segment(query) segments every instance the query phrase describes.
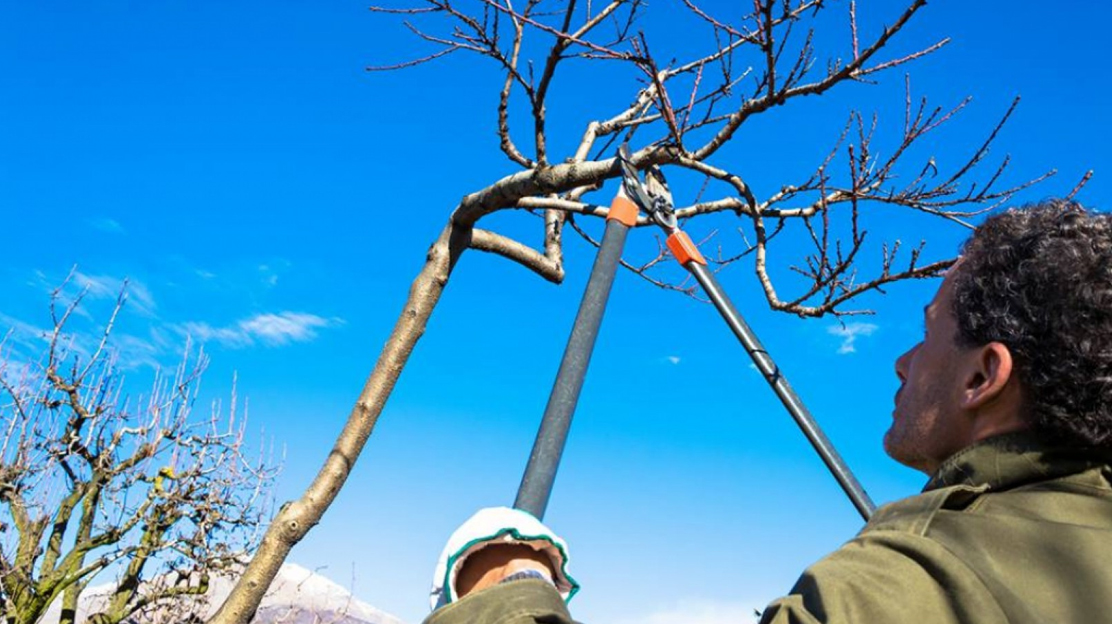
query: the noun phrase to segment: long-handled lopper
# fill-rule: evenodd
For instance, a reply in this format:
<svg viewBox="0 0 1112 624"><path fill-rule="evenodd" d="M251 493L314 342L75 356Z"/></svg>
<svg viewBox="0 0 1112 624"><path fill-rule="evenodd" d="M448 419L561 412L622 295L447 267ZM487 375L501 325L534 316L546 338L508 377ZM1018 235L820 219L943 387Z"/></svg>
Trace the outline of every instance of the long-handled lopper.
<svg viewBox="0 0 1112 624"><path fill-rule="evenodd" d="M624 144L619 153L623 174L623 186L611 205L603 238L563 356L515 502L514 507L528 512L539 519L543 518L579 396L628 231L637 222L639 206L629 199L629 193L639 190L640 182L629 160L629 150Z"/></svg>
<svg viewBox="0 0 1112 624"><path fill-rule="evenodd" d="M688 235L681 230L662 173L655 165L646 173L646 185L642 185L639 180L634 189L626 188L629 195L667 235L666 245L679 263L693 275L748 353L756 366L866 522L875 510L875 505L762 345L755 334L721 288L700 252Z"/></svg>
<svg viewBox="0 0 1112 624"><path fill-rule="evenodd" d="M630 159L628 147L623 145L618 153L623 175L622 188L611 207L604 236L551 393L515 502L514 507L543 518L571 422L628 230L634 225L641 209L667 234L666 244L679 263L695 277L790 414L864 519L868 520L875 509L874 504L743 318L723 291L689 236L680 229L662 174L657 167L650 168L648 177L652 190L643 185Z"/></svg>

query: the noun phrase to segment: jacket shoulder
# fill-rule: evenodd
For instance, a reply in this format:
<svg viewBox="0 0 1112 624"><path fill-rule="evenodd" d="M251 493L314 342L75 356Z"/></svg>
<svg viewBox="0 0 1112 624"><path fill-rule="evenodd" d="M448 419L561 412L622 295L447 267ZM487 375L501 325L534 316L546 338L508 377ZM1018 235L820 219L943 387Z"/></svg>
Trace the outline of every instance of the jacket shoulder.
<svg viewBox="0 0 1112 624"><path fill-rule="evenodd" d="M887 504L877 509L859 535L882 531L894 531L923 536L928 533L932 524L943 510L963 510L985 495L988 486L955 485L926 492Z"/></svg>
<svg viewBox="0 0 1112 624"><path fill-rule="evenodd" d="M975 572L943 544L922 534L930 524L931 511L904 507L890 510L894 515L883 523L870 528L806 570L788 595L770 604L762 623L817 622L828 624L856 624L862 622L956 624L968 622L983 624L1002 624L1008 621L997 600Z"/></svg>
<svg viewBox="0 0 1112 624"><path fill-rule="evenodd" d="M806 570L789 595L771 604L762 621L768 624L795 622L820 622L831 624L869 622L956 624L962 622L994 623L1007 621L997 602L977 574L946 546L929 536L931 526L944 510L962 509L977 499L985 489L971 486L956 486L931 491L886 505L877 510L869 522L855 538Z"/></svg>

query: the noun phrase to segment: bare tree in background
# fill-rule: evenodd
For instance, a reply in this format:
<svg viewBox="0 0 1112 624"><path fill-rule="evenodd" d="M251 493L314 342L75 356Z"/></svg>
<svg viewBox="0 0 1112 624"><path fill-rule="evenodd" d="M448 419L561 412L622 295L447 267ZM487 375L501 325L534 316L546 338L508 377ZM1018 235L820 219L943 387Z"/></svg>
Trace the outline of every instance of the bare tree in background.
<svg viewBox="0 0 1112 624"><path fill-rule="evenodd" d="M741 3L725 3L744 15L728 21L692 0L683 0L681 10L704 27L701 33L685 31L683 56L663 58L652 53L656 45L637 29L651 7L643 0L596 2L576 0L420 0L412 8L373 8L376 12L399 15L416 37L433 47L428 55L375 70L401 69L459 53L478 54L500 71L496 125L502 153L518 170L463 196L430 250L398 321L347 422L314 482L301 498L282 507L242 580L210 623L246 624L290 549L318 522L347 478L461 254L469 248L500 255L557 284L563 279L563 236L566 225L589 239L583 223L605 217L608 209L585 198L621 172L612 155L619 141L630 140L635 166L661 165L672 178L701 177L699 200L677 209L681 221L710 218L721 212L740 220L743 237L733 252L706 253L721 266L747 258L771 308L804 317L854 313L845 307L854 297L900 280L935 276L952 261L922 262L920 245L906 251L898 241L872 241L863 221L872 213L896 210L914 211L966 226L969 218L1003 204L1018 191L1052 174L1012 185L1004 184L1008 158L984 168L990 147L1016 103L971 146L962 161L942 164L912 148L962 110L967 101L942 109L914 96L907 77L904 117L890 127L864 112L851 113L843 127L832 129L827 156L818 158L810 174L795 180L750 180L741 166L718 155L750 121L771 115L801 99L876 80L947 45L946 39L907 54L886 54L887 47L925 5L925 0L914 0L893 11L890 2L870 5L890 25L873 32L859 32L857 5L816 0L755 0L747 10ZM575 136L552 137L548 110L557 81L572 93L581 87L571 71L606 71L616 88L629 88L624 107L592 111ZM512 209L538 218L539 248L477 226L484 216ZM811 246L796 262L776 260L795 269L794 282L779 284L770 268L770 252L787 232ZM692 292L686 284L668 281L662 249L626 266L659 286ZM576 108L588 108L597 99L584 95L574 99ZM574 145L569 152L555 152L553 145ZM871 274L859 274L857 266L868 266Z"/></svg>
<svg viewBox="0 0 1112 624"><path fill-rule="evenodd" d="M172 609L176 597L205 594L210 577L243 560L256 543L267 514L267 493L275 471L263 461L244 456L244 418L236 418L234 393L226 416L215 404L211 416L197 420L191 414L205 358L185 359L170 375L158 374L148 396L129 397L108 339L124 299L122 294L96 347L90 354L77 347L65 327L80 303L80 296L66 306L57 290L52 303L53 329L41 360L23 365L0 359L0 621L9 624L35 624L55 601L61 601L60 624L75 623L79 599L92 580L111 581L111 590L91 603L96 609L84 620L94 624L115 624L155 609L167 614L163 621L182 622L188 618Z"/></svg>

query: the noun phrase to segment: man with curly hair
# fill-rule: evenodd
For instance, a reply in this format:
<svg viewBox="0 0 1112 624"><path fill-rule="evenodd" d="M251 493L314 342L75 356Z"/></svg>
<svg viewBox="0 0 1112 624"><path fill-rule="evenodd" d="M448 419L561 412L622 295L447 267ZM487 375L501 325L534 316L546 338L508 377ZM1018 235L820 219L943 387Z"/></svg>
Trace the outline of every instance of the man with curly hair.
<svg viewBox="0 0 1112 624"><path fill-rule="evenodd" d="M960 256L925 309L925 337L895 362L900 385L884 447L892 458L929 475L923 493L881 507L856 537L805 571L788 595L773 602L763 613L761 623L970 623L987 624L1086 623L1112 621L1112 215L1089 211L1074 202L1055 200L990 216L964 245ZM456 559L441 583L450 599L429 617L429 624L484 622L504 624L571 624L562 596L573 594L563 542L552 536L551 549L509 538L504 531L491 546L474 548Z"/></svg>

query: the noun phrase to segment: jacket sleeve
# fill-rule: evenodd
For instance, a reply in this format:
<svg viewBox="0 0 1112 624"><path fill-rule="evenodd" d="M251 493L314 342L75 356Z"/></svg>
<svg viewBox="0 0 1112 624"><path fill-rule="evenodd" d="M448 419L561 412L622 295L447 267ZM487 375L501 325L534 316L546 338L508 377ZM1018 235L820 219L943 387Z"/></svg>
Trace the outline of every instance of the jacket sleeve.
<svg viewBox="0 0 1112 624"><path fill-rule="evenodd" d="M967 622L982 624L1004 624L1008 621L998 604L977 575L945 547L934 541L912 534L890 531L878 531L858 537L808 569L799 579L789 595L772 602L762 614L761 624L858 624L880 622L888 624L959 624Z"/></svg>
<svg viewBox="0 0 1112 624"><path fill-rule="evenodd" d="M435 611L426 619L424 624L574 624L563 599L552 585L542 580L530 580L526 579L500 584L474 593Z"/></svg>

